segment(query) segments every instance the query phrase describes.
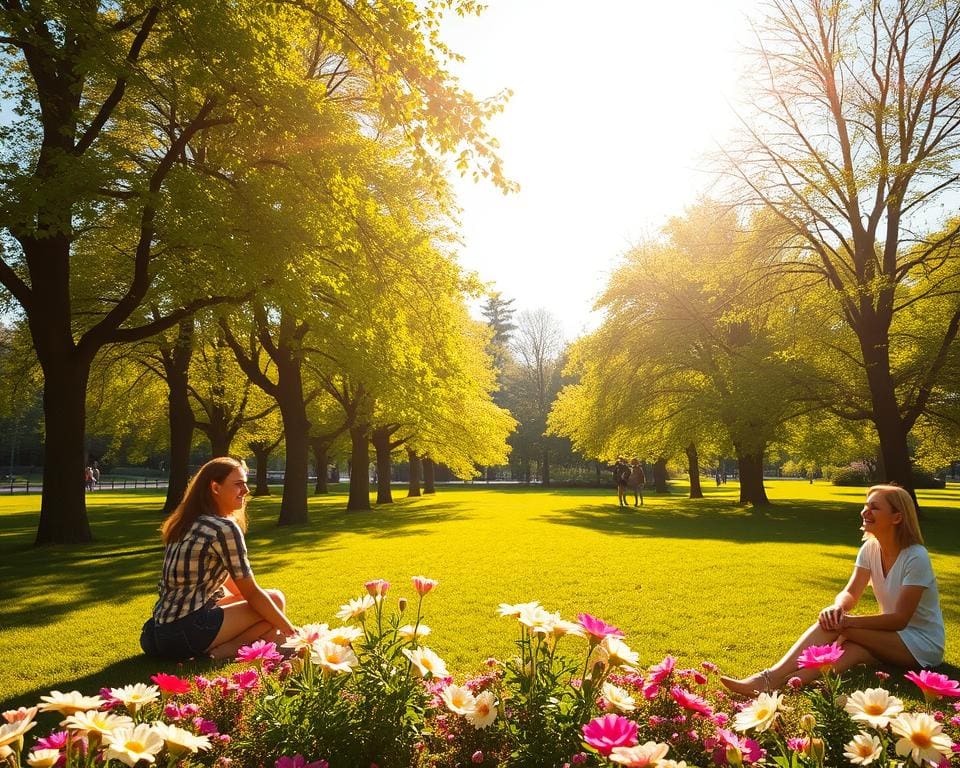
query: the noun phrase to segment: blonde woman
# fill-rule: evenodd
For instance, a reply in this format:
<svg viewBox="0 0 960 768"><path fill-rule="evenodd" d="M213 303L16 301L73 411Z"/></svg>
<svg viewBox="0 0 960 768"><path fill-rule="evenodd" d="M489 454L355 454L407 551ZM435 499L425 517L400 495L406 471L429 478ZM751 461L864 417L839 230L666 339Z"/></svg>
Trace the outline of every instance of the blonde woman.
<svg viewBox="0 0 960 768"><path fill-rule="evenodd" d="M146 655L181 660L199 656L209 656L216 659L232 658L240 647L259 639L274 640L294 634L295 628L284 614L285 598L279 590L263 590L257 583L248 560L244 534L246 530L247 467L242 461L229 457L218 457L205 464L191 481L180 504L170 515L161 527L165 550L158 600L151 617L143 626L140 643Z"/></svg>
<svg viewBox="0 0 960 768"><path fill-rule="evenodd" d="M913 500L907 490L895 485L878 485L869 489L861 514L864 538L850 579L833 603L821 611L817 620L774 666L741 680L723 677L722 682L731 691L745 695L782 688L791 677L798 676L805 684L820 674L814 669L797 669L797 659L807 647L840 641L845 652L834 668L839 672L859 664L884 663L906 668L932 667L942 663L944 654L945 634L936 580L922 537ZM874 615L855 615L851 613L869 583L882 612Z"/></svg>

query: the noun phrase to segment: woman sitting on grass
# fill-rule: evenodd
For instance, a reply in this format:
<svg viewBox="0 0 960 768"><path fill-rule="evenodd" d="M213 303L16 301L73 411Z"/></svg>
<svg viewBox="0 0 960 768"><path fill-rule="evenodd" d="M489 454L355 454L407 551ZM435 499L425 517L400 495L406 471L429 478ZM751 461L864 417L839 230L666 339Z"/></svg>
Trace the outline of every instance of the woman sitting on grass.
<svg viewBox="0 0 960 768"><path fill-rule="evenodd" d="M232 658L239 648L259 639L274 640L293 634L295 629L284 613L285 599L279 590L264 590L257 584L248 560L244 536L246 528L247 466L241 461L228 457L218 457L205 464L191 481L180 504L165 521L161 528L165 549L158 599L151 618L143 625L140 644L146 654L163 658L181 660L204 655L217 659Z"/></svg>
<svg viewBox="0 0 960 768"><path fill-rule="evenodd" d="M731 691L747 696L780 688L794 675L806 684L820 673L815 669L797 669L797 659L806 648L836 641L843 645L844 653L834 667L838 673L858 664L884 663L906 668L929 667L941 664L944 654L945 634L936 581L920 530L913 500L907 491L897 485L880 485L870 488L861 514L864 542L858 554L852 576L833 604L820 612L818 619L774 666L741 680L724 677L720 680ZM850 615L869 582L882 613L874 615Z"/></svg>

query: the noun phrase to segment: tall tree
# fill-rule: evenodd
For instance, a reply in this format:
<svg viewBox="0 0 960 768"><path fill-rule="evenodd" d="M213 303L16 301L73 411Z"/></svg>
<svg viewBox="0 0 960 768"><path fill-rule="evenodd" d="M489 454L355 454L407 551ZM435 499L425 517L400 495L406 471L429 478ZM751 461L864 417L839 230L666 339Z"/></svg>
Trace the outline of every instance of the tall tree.
<svg viewBox="0 0 960 768"><path fill-rule="evenodd" d="M957 149L960 138L960 5L939 0L872 0L861 4L838 0L770 0L768 19L757 28L758 79L753 92L753 111L746 118L743 145L729 148L726 159L746 202L766 207L794 234L788 245L767 261L784 272L815 275L827 286L838 317L855 334L857 367L870 393L864 414L877 428L886 478L912 488L908 433L928 409L960 325L960 303L925 329L932 353L908 367L899 363L914 342L892 331L897 315L910 306L960 291L957 272L951 268L948 247L960 236L960 220L943 230L937 206L960 182ZM914 282L919 272L928 278L919 292Z"/></svg>

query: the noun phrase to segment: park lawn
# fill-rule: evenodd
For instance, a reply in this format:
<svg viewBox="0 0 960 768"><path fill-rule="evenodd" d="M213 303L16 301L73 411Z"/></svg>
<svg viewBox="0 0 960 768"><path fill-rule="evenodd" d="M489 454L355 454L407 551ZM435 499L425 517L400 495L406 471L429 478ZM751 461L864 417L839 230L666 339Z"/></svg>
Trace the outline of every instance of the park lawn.
<svg viewBox="0 0 960 768"><path fill-rule="evenodd" d="M284 590L293 622L336 622L337 607L364 592L363 582L376 577L391 581L387 604L402 595L415 598L409 578L420 573L441 582L425 601L426 623L434 630L428 642L458 676L479 669L488 656L508 657L516 631L512 620L496 618L497 603L536 600L570 618L584 610L620 626L646 666L672 652L688 665L710 658L731 674L744 674L771 662L833 597L849 575L858 545L862 491L795 481L768 482L772 506L758 511L736 505L737 486L707 487L705 500L688 500L685 487L676 483L669 495L648 494L644 508L620 511L613 491L441 485L438 495L407 500L396 486L397 503L364 512L345 512L345 489L310 500L310 526L280 529L275 525L280 496L251 500L248 544L259 583ZM38 519L39 496L0 498L0 707L30 703L52 688L94 693L102 686L144 681L157 670L176 671L176 665L156 663L139 655L138 632L154 601L162 554L157 531L162 496L154 491L98 492L88 498L95 545L31 547ZM947 671L955 674L960 658L960 488L921 492L922 524L937 574L947 627ZM212 663L196 662L180 671L210 671Z"/></svg>

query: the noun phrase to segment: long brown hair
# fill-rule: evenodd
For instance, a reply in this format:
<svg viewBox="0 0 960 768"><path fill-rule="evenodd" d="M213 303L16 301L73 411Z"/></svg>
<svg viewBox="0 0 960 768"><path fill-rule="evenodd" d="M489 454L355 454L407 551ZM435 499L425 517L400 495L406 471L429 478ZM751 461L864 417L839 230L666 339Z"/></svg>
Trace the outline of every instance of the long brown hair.
<svg viewBox="0 0 960 768"><path fill-rule="evenodd" d="M247 472L247 466L242 460L227 456L215 458L203 465L190 481L181 502L162 524L161 530L164 545L180 541L200 515L219 515L218 508L213 498L210 487L212 482L223 483L230 474L237 469ZM247 526L245 508L241 508L231 516L245 533Z"/></svg>
<svg viewBox="0 0 960 768"><path fill-rule="evenodd" d="M902 550L914 544L923 544L924 542L920 528L915 504L908 491L899 485L893 484L881 484L869 488L867 496L874 492L880 493L886 500L894 511L901 513L901 522L897 529L897 542Z"/></svg>

